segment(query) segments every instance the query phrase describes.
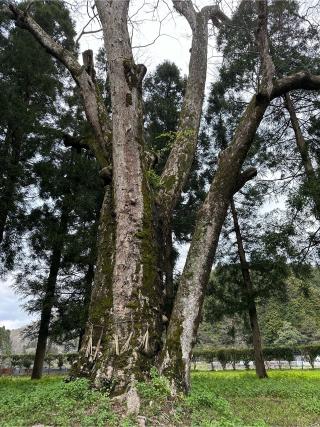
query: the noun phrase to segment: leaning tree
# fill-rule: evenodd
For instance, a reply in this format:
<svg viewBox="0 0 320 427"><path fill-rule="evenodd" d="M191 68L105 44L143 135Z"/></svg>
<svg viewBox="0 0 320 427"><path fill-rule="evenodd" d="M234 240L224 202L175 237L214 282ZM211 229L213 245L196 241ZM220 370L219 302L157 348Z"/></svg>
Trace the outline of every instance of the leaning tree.
<svg viewBox="0 0 320 427"><path fill-rule="evenodd" d="M175 10L187 19L192 33L192 42L187 83L177 131L171 151L161 173L158 187L150 186L148 179L149 157L146 152L143 131L143 104L142 83L146 70L145 65L135 64L128 28L130 0L95 0L95 6L102 26L111 93L112 115L108 114L95 83L95 75L90 55L85 55L83 67L72 53L65 49L44 31L32 17L32 1L21 9L12 1L5 1L2 10L16 25L29 31L49 53L67 67L80 89L87 118L92 128L93 136L87 140L99 163L105 183L105 194L101 211L98 244L98 256L88 322L79 359L73 370L75 375L89 375L97 387L111 387L114 393L128 392L128 401L132 403L136 399L135 381L147 376L151 366L156 365L171 381L172 389L189 390L190 359L198 327L203 300L221 230L231 198L254 174L252 170L241 171L245 158L266 110L274 98L296 89L316 90L320 88L320 76L314 75L307 69L278 78L270 53L267 26L267 1L256 1L256 27L251 30L255 32L256 46L260 54L260 82L258 90L251 98L237 126L231 144L220 153L214 177L204 202L199 210L189 252L179 283L172 311L168 316L163 316L167 296L170 292L162 274L166 269L166 244L171 228L172 214L186 183L197 147L198 135L207 71L208 22L217 27L232 24L216 5L209 5L197 10L191 0L171 0Z"/></svg>

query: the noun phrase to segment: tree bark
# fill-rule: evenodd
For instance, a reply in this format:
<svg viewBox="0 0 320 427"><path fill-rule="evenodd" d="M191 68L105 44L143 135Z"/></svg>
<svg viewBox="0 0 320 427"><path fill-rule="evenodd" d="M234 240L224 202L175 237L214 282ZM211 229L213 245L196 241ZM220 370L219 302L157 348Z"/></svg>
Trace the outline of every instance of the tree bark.
<svg viewBox="0 0 320 427"><path fill-rule="evenodd" d="M50 261L50 268L45 290L44 298L42 303L42 307L38 337L34 362L31 379L39 379L42 377L42 373L46 349L52 310L54 303L57 278L61 263L61 259L64 242L64 238L67 230L68 222L68 215L66 207L63 205L57 234L55 238Z"/></svg>
<svg viewBox="0 0 320 427"><path fill-rule="evenodd" d="M88 320L89 314L89 306L91 298L93 279L94 281L94 264L90 263L88 267L87 271L84 278L84 283L85 287L84 298L83 305L84 303L84 318L85 324ZM79 352L82 346L82 341L84 336L85 330L85 326L83 326L80 330L79 339L78 350Z"/></svg>
<svg viewBox="0 0 320 427"><path fill-rule="evenodd" d="M165 317L165 323L167 323L170 318L173 306L175 296L174 281L174 258L173 249L172 232L171 227L165 232L166 238L164 244L164 255L163 268L165 280L164 289L164 297L163 310Z"/></svg>
<svg viewBox="0 0 320 427"><path fill-rule="evenodd" d="M111 381L116 385L114 392L122 392L133 387L136 379L143 378L152 366L154 355L159 351L161 338L162 324L160 309L162 283L162 278L159 272L159 250L157 246L154 199L147 180L145 171L142 98L142 81L147 69L142 65L134 64L127 25L129 0L119 0L115 2L101 0L96 2L97 8L102 25L105 43L110 81L113 127L113 194L115 218L115 240L112 279L112 340L109 344L109 355L105 358L99 374L100 380Z"/></svg>
<svg viewBox="0 0 320 427"><path fill-rule="evenodd" d="M320 220L320 195L318 186L317 177L315 170L314 170L310 156L309 157L308 147L301 130L298 118L296 114L294 105L288 92L284 95L285 101L285 105L289 113L291 125L293 129L295 135L296 143L299 153L300 153L303 166L306 176L308 184L308 190L313 201L314 207L314 213L317 219Z"/></svg>
<svg viewBox="0 0 320 427"><path fill-rule="evenodd" d="M88 377L95 381L96 377L96 373L99 369L100 360L102 355L108 348L109 343L112 339L111 317L112 303L112 276L114 260L115 220L111 185L105 186L105 192L100 214L97 242L97 258L93 285L91 295L87 322L80 349L79 358L73 366L71 370L71 377L84 376Z"/></svg>
<svg viewBox="0 0 320 427"><path fill-rule="evenodd" d="M163 235L165 284L164 293L164 311L168 319L170 318L175 295L173 283L172 242L172 215L188 178L197 147L200 122L205 89L207 70L208 26L208 21L211 20L215 26L219 26L220 22L228 19L217 6L205 6L197 13L191 0L173 0L174 7L188 22L192 32L192 43L189 64L189 71L185 95L181 111L178 129L173 146L161 175L161 187L157 196L157 201L160 208L161 224L161 231Z"/></svg>
<svg viewBox="0 0 320 427"><path fill-rule="evenodd" d="M243 244L243 241L238 219L238 215L236 209L233 198L231 200L231 209L236 237L239 257L243 279L243 288L248 307L248 311L252 333L255 361L256 373L259 378L267 378L267 373L265 367L261 341L261 337L256 306L254 295L253 282L252 284L251 276Z"/></svg>

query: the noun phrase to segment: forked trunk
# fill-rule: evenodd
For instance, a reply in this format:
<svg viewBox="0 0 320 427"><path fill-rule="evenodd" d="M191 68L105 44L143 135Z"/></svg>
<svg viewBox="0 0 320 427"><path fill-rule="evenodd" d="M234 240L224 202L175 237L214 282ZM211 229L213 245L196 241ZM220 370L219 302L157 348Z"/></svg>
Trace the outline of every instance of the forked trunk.
<svg viewBox="0 0 320 427"><path fill-rule="evenodd" d="M253 293L253 286L244 248L243 241L238 219L238 215L236 209L233 198L231 200L231 209L235 231L241 268L243 279L243 287L248 306L248 311L252 335L255 361L256 373L259 378L267 378L267 373L265 367L261 341L261 337L256 306L256 305Z"/></svg>

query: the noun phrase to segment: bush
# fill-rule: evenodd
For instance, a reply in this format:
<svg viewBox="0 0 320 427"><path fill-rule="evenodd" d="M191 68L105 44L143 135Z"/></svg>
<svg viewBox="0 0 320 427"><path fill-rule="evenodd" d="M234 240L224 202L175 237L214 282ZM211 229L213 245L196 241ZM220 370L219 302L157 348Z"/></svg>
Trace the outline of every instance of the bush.
<svg viewBox="0 0 320 427"><path fill-rule="evenodd" d="M316 358L316 357L320 355L320 344L314 344L312 345L308 345L300 346L300 350L302 355L305 356L308 361L314 370L314 362Z"/></svg>
<svg viewBox="0 0 320 427"><path fill-rule="evenodd" d="M235 368L236 363L243 362L247 369L250 361L254 361L254 354L253 349L243 348L211 348L208 347L204 348L195 348L193 352L193 360L203 360L211 364L214 360L218 360L221 364L224 370L226 367L227 363L232 363L233 367ZM263 348L264 357L266 361L276 360L280 362L281 360L286 361L290 364L294 360L296 355L301 355L305 357L314 369L314 362L317 356L320 356L320 344L313 344L311 345L289 346L275 346Z"/></svg>

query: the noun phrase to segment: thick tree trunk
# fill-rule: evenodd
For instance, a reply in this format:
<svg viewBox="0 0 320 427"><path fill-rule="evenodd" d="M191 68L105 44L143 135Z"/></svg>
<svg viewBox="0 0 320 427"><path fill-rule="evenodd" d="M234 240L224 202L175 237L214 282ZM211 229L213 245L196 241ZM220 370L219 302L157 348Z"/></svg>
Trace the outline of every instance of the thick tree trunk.
<svg viewBox="0 0 320 427"><path fill-rule="evenodd" d="M312 162L308 151L308 147L301 130L298 118L296 114L294 106L289 93L286 93L284 97L285 99L285 105L289 113L291 125L293 129L295 135L296 143L299 153L300 153L303 166L307 178L308 184L308 191L313 201L314 205L314 213L317 219L320 220L320 194L318 184L317 176L312 164Z"/></svg>
<svg viewBox="0 0 320 427"><path fill-rule="evenodd" d="M42 307L38 337L34 362L31 379L39 379L42 377L42 373L46 349L52 310L54 303L57 278L61 263L61 259L64 242L64 238L67 230L68 220L68 214L64 206L62 209L58 231L55 239L50 262L50 268L45 290L45 295L42 303Z"/></svg>
<svg viewBox="0 0 320 427"><path fill-rule="evenodd" d="M267 373L265 367L262 349L261 337L256 306L253 291L253 286L244 248L243 241L239 224L238 217L233 198L231 200L231 209L233 220L237 243L238 249L238 253L240 261L243 279L244 291L248 306L248 311L252 333L255 361L256 373L259 378L267 378Z"/></svg>
<svg viewBox="0 0 320 427"><path fill-rule="evenodd" d="M167 334L167 340L160 361L160 370L171 378L174 387L188 391L190 384L190 364L192 349L195 341L201 313L205 290L209 277L221 230L232 195L239 188L240 171L257 129L262 119L269 102L266 98L254 96L248 106L236 131L232 144L220 154L216 173L207 196L199 211L195 230L179 286Z"/></svg>
<svg viewBox="0 0 320 427"><path fill-rule="evenodd" d="M97 242L97 259L89 308L88 319L81 345L79 358L71 370L71 377L82 376L88 377L97 382L97 387L100 381L98 373L101 361L101 356L108 351L108 347L112 338L111 318L112 302L112 277L114 258L115 224L112 191L108 184L105 188L105 192L100 214Z"/></svg>
<svg viewBox="0 0 320 427"><path fill-rule="evenodd" d="M106 346L99 370L95 377L95 382L98 387L102 382L115 384L114 393L121 392L132 387L136 379L142 378L154 363L154 356L159 351L162 327L160 308L162 288L159 270L159 250L157 243L154 202L144 171L144 153L142 99L142 80L146 71L144 66L135 64L132 55L127 25L127 19L129 0L119 0L114 2L101 0L96 2L104 33L111 90L113 129L113 195L115 218L115 235L113 253L112 292L112 301L111 319Z"/></svg>

